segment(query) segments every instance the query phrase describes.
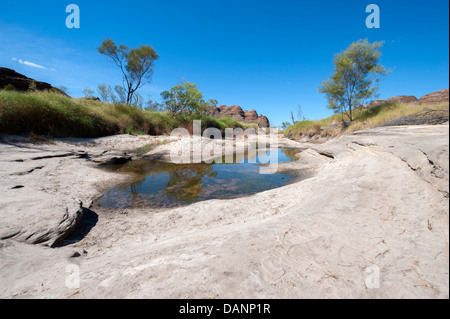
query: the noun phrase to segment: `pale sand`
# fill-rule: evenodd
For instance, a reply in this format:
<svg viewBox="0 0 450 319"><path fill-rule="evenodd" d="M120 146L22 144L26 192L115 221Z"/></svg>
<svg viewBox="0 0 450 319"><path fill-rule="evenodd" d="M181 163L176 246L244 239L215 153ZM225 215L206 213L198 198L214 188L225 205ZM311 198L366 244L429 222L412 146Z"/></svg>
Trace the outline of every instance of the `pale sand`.
<svg viewBox="0 0 450 319"><path fill-rule="evenodd" d="M59 249L26 243L29 238L48 238L43 244L50 245L69 221L76 221L80 200L86 208L107 188L124 181L126 177L97 169L94 163L76 155L37 160L31 158L46 155L63 155L69 152L87 153L94 159L101 160L153 143L163 143L147 154L165 157L172 146L185 141L163 137L116 136L88 141L58 141L53 145L30 145L15 141L11 144L0 143L0 237L10 237L0 241L0 298L449 298L449 201L448 197L449 165L449 125L433 126L380 128L342 137L320 145L302 144L283 139L280 145L304 149L299 161L280 165L280 169L298 169L315 173L313 177L297 183L244 198L199 202L186 207L156 211L132 209L116 211L92 208L98 215L98 221L82 241ZM77 265L80 272L80 288L70 288L70 265ZM379 272L379 288L371 287L373 272L365 272L377 268ZM12 190L18 184L26 187ZM102 153L112 148L114 152Z"/></svg>

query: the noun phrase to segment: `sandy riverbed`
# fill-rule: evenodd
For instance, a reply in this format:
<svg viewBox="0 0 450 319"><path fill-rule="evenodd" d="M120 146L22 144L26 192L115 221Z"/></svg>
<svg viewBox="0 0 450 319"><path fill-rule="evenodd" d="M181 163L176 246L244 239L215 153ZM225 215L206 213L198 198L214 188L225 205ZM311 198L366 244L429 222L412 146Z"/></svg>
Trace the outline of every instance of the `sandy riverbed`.
<svg viewBox="0 0 450 319"><path fill-rule="evenodd" d="M449 166L449 125L426 126L386 127L360 132L316 145L281 139L280 146L303 149L299 161L280 165L280 169L314 171L313 177L290 185L244 198L200 202L184 207L163 210L135 209L113 211L90 206L104 190L125 180L126 176L97 169L98 163L131 155L150 158L166 158L171 149L186 140L177 138L124 135L90 140L57 140L50 144L31 144L17 137L4 137L0 145L0 261L0 298L347 298L449 298L448 252L449 202L448 196ZM91 216L95 221L86 236L71 244L55 248L48 247L63 243L65 233L84 223L83 216ZM79 286L71 281L78 272Z"/></svg>

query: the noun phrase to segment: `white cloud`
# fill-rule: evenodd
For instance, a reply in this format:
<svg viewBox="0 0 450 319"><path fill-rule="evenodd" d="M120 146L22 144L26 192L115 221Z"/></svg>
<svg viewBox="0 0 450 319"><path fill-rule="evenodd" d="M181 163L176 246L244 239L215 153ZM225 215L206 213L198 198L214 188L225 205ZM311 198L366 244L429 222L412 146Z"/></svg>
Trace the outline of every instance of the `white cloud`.
<svg viewBox="0 0 450 319"><path fill-rule="evenodd" d="M42 66L37 64L36 64L32 62L26 61L20 60L22 59L12 58L13 61L16 61L20 63L21 64L36 68L38 68L46 70L48 69Z"/></svg>

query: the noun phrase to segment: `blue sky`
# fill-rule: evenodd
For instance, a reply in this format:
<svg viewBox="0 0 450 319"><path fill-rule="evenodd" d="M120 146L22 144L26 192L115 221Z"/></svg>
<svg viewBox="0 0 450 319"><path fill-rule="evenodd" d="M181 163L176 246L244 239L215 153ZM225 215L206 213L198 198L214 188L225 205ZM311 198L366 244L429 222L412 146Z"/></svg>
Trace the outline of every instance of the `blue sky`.
<svg viewBox="0 0 450 319"><path fill-rule="evenodd" d="M158 100L160 92L169 89L182 80L196 83L207 99L214 98L221 104L241 106L245 109L251 109L268 116L272 123L278 125L290 119L290 111L296 111L297 103L301 105L304 115L310 119L325 118L333 113L326 108L326 100L317 90L320 83L331 75L333 55L343 50L352 42L366 38L370 41L384 41L382 64L393 71L380 85L380 98L388 98L397 95L414 95L418 97L434 91L449 87L449 4L448 0L408 1L360 0L351 1L275 0L271 1L235 0L184 1L180 0L100 1L71 0L39 1L31 0L13 1L1 0L0 5L0 66L11 68L32 78L68 87L72 96L81 96L85 87L95 89L100 83L121 84L121 75L114 65L96 51L104 38L112 38L116 42L132 47L147 44L152 45L161 57L156 63L152 83L141 90L141 95ZM381 12L381 29L368 29L365 24L367 4L378 4ZM68 14L64 9L73 2L80 7L81 29L67 29L65 23Z"/></svg>

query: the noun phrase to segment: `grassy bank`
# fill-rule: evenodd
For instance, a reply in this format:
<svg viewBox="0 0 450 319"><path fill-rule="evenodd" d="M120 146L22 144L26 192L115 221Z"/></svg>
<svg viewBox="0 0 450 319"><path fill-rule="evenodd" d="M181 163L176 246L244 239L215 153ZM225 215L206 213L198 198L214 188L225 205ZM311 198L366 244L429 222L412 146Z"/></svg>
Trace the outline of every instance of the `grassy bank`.
<svg viewBox="0 0 450 319"><path fill-rule="evenodd" d="M230 118L217 119L199 115L188 116L184 115L172 116L168 113L147 111L139 108L120 104L112 104L80 99L74 99L50 92L21 92L0 90L0 132L10 134L32 134L53 137L98 137L123 133L134 134L149 134L153 135L168 134L175 128L182 127L192 131L192 120L202 120L202 128L213 127L223 130L228 127L235 128L245 128L249 125L238 122Z"/></svg>
<svg viewBox="0 0 450 319"><path fill-rule="evenodd" d="M398 118L420 116L431 111L446 111L448 116L449 102L444 103L430 104L407 104L389 103L377 106L370 109L353 111L354 120L350 123L346 115L336 114L328 118L316 121L301 121L287 128L284 132L285 136L294 138L311 137L333 137L354 132L354 131L368 129L383 125ZM347 122L343 126L343 118Z"/></svg>

